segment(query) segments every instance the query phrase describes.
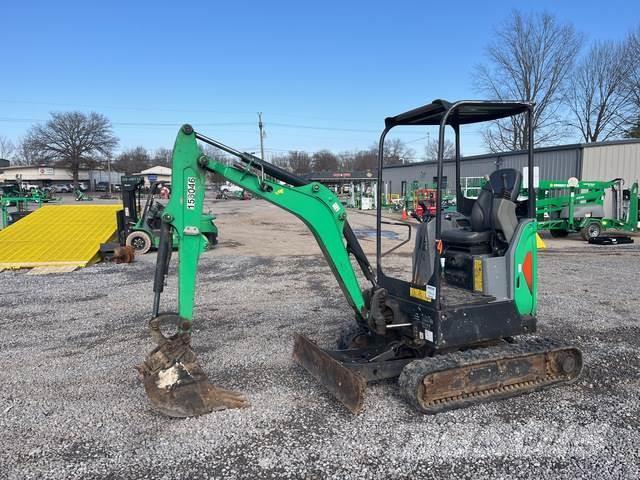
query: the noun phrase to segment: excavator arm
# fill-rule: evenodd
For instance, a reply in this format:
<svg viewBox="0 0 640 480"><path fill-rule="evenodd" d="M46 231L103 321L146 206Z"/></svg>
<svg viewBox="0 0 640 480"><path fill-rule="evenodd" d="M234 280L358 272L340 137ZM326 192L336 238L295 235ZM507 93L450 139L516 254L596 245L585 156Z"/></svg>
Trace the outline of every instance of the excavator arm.
<svg viewBox="0 0 640 480"><path fill-rule="evenodd" d="M240 394L219 389L210 385L190 346L198 263L200 255L207 247L206 237L198 230L202 216L207 173L216 173L254 195L282 208L302 220L313 234L341 289L360 322L366 322L369 315L359 283L350 258L351 253L367 279L375 286L375 276L348 222L345 210L336 196L324 186L315 182L309 182L246 153L240 152L195 132L190 125L184 125L178 133L174 147L172 166L172 195L162 215L162 228L154 284L153 318L150 323L151 334L158 345L139 367L147 393L153 405L166 415L178 417L198 415L219 409L240 407L247 404ZM160 314L160 299L167 277L173 238L178 240L178 314ZM202 154L197 139L233 154L240 162L228 165ZM167 338L161 331L161 324L167 322L177 325L177 334Z"/></svg>

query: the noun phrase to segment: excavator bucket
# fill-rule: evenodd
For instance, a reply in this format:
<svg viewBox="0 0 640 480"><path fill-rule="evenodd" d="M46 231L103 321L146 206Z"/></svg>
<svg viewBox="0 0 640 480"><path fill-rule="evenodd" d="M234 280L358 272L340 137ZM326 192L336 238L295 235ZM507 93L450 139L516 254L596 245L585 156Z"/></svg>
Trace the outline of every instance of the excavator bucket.
<svg viewBox="0 0 640 480"><path fill-rule="evenodd" d="M200 365L190 343L190 335L186 333L179 333L170 337L165 337L160 330L161 321L169 316L175 318L173 315L162 315L150 321L151 334L158 345L150 353L142 364L137 367L142 377L142 381L148 397L154 409L167 416L181 418L201 415L220 410L245 407L249 405L245 398L239 393L218 388L210 384L206 374Z"/></svg>
<svg viewBox="0 0 640 480"><path fill-rule="evenodd" d="M341 402L354 414L358 414L362 411L364 403L364 396L367 384L366 380L360 375L346 367L301 334L295 334L293 357L297 363L303 367L337 399Z"/></svg>

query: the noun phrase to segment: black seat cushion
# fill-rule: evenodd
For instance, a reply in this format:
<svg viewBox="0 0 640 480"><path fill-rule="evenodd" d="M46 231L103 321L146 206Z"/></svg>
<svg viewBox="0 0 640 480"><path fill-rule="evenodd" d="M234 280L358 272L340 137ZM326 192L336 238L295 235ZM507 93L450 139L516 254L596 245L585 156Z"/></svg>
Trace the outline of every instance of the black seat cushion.
<svg viewBox="0 0 640 480"><path fill-rule="evenodd" d="M520 172L514 169L507 168L494 171L484 185L473 205L469 219L471 229L449 229L441 231L441 238L445 243L470 246L489 243L496 227L493 223L492 214L495 199L507 199L513 202L517 200L522 181Z"/></svg>
<svg viewBox="0 0 640 480"><path fill-rule="evenodd" d="M478 232L453 228L451 229L443 230L441 233L441 239L446 243L464 245L472 245L489 242L493 231L489 230Z"/></svg>

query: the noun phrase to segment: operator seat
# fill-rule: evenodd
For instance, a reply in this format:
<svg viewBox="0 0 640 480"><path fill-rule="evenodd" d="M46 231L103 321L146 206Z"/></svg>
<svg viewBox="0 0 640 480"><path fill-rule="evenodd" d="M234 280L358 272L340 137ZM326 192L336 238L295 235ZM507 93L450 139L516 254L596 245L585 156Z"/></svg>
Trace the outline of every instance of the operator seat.
<svg viewBox="0 0 640 480"><path fill-rule="evenodd" d="M483 187L472 208L468 227L446 229L441 232L441 239L445 244L465 246L471 246L490 243L494 232L499 230L508 244L518 223L515 211L517 197L519 193L522 179L519 171L514 169L501 169L493 172Z"/></svg>

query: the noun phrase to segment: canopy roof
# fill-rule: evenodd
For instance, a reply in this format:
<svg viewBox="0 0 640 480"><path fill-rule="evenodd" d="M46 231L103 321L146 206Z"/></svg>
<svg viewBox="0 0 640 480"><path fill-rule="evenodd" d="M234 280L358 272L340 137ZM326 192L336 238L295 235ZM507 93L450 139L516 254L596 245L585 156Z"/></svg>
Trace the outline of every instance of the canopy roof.
<svg viewBox="0 0 640 480"><path fill-rule="evenodd" d="M154 166L152 167L141 171L140 174L145 175L150 175L148 174L155 175L160 175L171 176L172 172L171 168L166 167L162 166Z"/></svg>
<svg viewBox="0 0 640 480"><path fill-rule="evenodd" d="M470 100L455 108L447 118L447 125L458 125L484 122L512 116L525 112L530 104L525 102L509 101L490 101ZM438 99L427 105L385 119L385 127L390 128L397 125L439 125L443 117L456 102L452 103L442 99Z"/></svg>

